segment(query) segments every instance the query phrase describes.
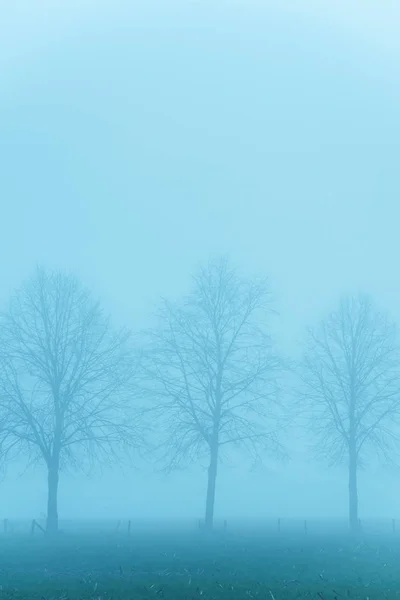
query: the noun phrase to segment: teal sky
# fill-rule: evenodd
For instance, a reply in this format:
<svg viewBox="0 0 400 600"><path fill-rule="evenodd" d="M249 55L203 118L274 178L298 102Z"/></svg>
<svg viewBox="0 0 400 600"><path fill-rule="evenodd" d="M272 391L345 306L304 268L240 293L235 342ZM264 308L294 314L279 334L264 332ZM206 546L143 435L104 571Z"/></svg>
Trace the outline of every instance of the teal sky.
<svg viewBox="0 0 400 600"><path fill-rule="evenodd" d="M9 0L0 5L0 251L1 299L26 277L37 262L65 267L79 273L95 290L118 319L134 326L142 324L158 295L176 296L186 291L193 266L215 253L229 253L245 272L269 274L280 313L279 334L289 352L295 352L305 326L334 305L341 292L367 290L400 321L399 220L400 44L397 40L400 12L393 2L311 2L192 1L182 2L54 2ZM309 466L309 477L319 478L320 472Z"/></svg>

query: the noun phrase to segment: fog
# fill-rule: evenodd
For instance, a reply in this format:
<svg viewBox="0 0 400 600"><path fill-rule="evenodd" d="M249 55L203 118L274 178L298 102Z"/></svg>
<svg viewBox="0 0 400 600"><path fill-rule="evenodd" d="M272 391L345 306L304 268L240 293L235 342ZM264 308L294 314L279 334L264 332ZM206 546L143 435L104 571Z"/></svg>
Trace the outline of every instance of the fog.
<svg viewBox="0 0 400 600"><path fill-rule="evenodd" d="M4 3L0 27L0 118L1 276L0 299L3 304L39 264L70 270L92 289L116 323L138 329L148 325L160 295L175 300L188 291L193 270L211 256L228 255L244 274L268 276L279 316L272 324L281 351L292 357L299 356L306 329L335 307L342 294L366 291L400 324L398 165L400 79L397 65L400 51L393 24L400 16L394 7L389 18L378 16L371 4L323 2L324 12L316 4L283 2L103 2L55 3L35 1ZM296 425L284 435L291 459L283 464L267 456L264 465L253 471L246 454L236 450L219 468L215 517L346 517L348 509L347 467L330 467L310 454L305 433ZM207 461L165 476L139 457L134 466L106 467L88 477L78 472L60 474L59 518L97 517L123 518L200 517L204 514ZM46 513L46 470L43 466L28 467L22 458L9 463L0 485L0 518L34 518ZM372 460L359 475L360 516L391 518L399 514L400 472Z"/></svg>

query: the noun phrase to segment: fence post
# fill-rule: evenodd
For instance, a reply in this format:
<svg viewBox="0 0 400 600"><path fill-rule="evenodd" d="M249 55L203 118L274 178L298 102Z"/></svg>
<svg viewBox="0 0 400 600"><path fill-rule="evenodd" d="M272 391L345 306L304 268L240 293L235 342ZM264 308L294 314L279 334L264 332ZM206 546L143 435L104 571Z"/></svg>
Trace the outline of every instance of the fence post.
<svg viewBox="0 0 400 600"><path fill-rule="evenodd" d="M304 520L304 531L307 536L308 531L307 524L307 520Z"/></svg>
<svg viewBox="0 0 400 600"><path fill-rule="evenodd" d="M395 533L396 529L396 520L394 519L392 519L392 532Z"/></svg>
<svg viewBox="0 0 400 600"><path fill-rule="evenodd" d="M128 523L128 535L130 535L131 529L131 520L129 520Z"/></svg>
<svg viewBox="0 0 400 600"><path fill-rule="evenodd" d="M278 533L282 532L281 531L281 520L282 519L278 518Z"/></svg>
<svg viewBox="0 0 400 600"><path fill-rule="evenodd" d="M31 535L33 535L35 530L36 523L35 519L32 520L31 529Z"/></svg>
<svg viewBox="0 0 400 600"><path fill-rule="evenodd" d="M34 522L35 524L35 528L41 529L40 530L44 533L46 533L46 531L44 527L39 523L35 520Z"/></svg>
<svg viewBox="0 0 400 600"><path fill-rule="evenodd" d="M225 532L227 529L227 521L225 518L223 526Z"/></svg>

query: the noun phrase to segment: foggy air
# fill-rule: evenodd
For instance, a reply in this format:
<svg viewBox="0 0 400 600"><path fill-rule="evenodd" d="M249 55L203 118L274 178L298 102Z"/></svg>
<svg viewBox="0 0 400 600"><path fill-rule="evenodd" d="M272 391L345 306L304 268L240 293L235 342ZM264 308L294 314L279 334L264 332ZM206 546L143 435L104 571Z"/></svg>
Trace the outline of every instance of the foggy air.
<svg viewBox="0 0 400 600"><path fill-rule="evenodd" d="M6 1L0 7L1 284L0 289L0 553L4 571L0 585L5 598L177 598L312 597L394 598L398 580L400 481L400 284L398 280L398 75L400 8L389 3L286 1L91 1Z"/></svg>

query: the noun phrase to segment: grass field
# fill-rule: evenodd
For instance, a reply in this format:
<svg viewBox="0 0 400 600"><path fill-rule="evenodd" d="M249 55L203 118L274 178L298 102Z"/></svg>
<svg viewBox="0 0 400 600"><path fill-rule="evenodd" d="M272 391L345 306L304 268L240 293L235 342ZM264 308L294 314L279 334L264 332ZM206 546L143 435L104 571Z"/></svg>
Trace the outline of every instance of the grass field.
<svg viewBox="0 0 400 600"><path fill-rule="evenodd" d="M130 537L125 533L63 533L56 542L50 542L42 535L31 536L11 534L0 536L0 599L59 600L98 600L159 599L172 600L195 599L250 599L277 600L301 598L313 598L323 600L347 598L378 599L400 597L400 534L368 534L354 538L342 531L319 534L263 532L255 529L205 535L201 530L161 529L157 530L132 530Z"/></svg>

